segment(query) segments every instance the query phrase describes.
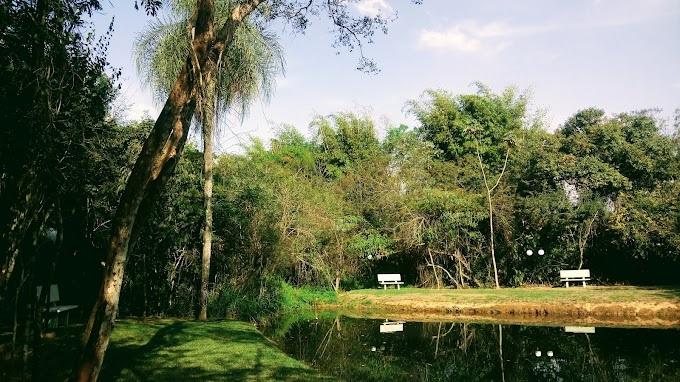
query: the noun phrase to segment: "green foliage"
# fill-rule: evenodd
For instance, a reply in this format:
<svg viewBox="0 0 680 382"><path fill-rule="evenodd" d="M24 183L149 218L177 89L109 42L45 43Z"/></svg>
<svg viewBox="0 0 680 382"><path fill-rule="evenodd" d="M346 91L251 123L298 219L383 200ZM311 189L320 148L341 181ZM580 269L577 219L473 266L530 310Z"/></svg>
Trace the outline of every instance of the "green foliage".
<svg viewBox="0 0 680 382"><path fill-rule="evenodd" d="M262 317L278 313L284 306L285 298L283 292L284 286L280 280L275 278L269 278L262 281L259 289L254 290L236 286L228 282L223 283L220 288L213 291L208 301L209 315L215 318L238 318L252 320Z"/></svg>
<svg viewBox="0 0 680 382"><path fill-rule="evenodd" d="M317 141L319 148L319 159L321 171L329 177L338 178L353 167L367 161L375 159L375 155L380 155L380 145L371 119L360 117L350 113L341 113L325 117L317 117L310 125L316 129Z"/></svg>
<svg viewBox="0 0 680 382"><path fill-rule="evenodd" d="M238 25L234 33L234 40L226 49L219 62L220 66L216 74L216 85L213 99L203 101L215 106L220 115L237 109L243 117L254 99L259 96L268 97L276 74L283 71L284 61L282 57L282 50L274 34L266 30L262 24L247 20ZM191 52L191 16L196 3L192 1L182 0L175 0L170 3L169 16L166 20L156 19L137 39L135 52L138 70L152 88L159 100L165 100ZM228 1L215 1L215 25L222 25L230 15L235 3Z"/></svg>
<svg viewBox="0 0 680 382"><path fill-rule="evenodd" d="M53 277L57 255L62 255L59 274L64 290L94 291L100 274L95 265L101 261L97 252L110 220L111 203L116 201L121 177L127 174L127 152L117 151L108 157L104 150L119 150L114 141L131 138L136 134L119 131L109 117L110 105L117 92L117 72L110 73L106 55L111 29L101 37L89 30L84 20L90 12L100 9L98 1L55 0L51 1L4 1L0 7L0 111L0 121L3 126L0 139L0 299L10 302L7 292L11 289L11 296L19 296L18 306L34 306L34 293L27 291ZM47 232L56 233L56 239L49 250L42 248ZM12 309L3 309L0 318L9 318ZM33 314L23 309L17 317Z"/></svg>
<svg viewBox="0 0 680 382"><path fill-rule="evenodd" d="M417 130L402 126L389 129L384 140L378 140L373 123L364 117L343 113L314 120L315 133L310 140L290 126L273 139L269 148L259 141L252 142L241 155L224 154L218 157L215 173L215 241L211 282L211 308L218 317L256 318L279 311L302 308L333 295L332 288L351 289L375 286L375 273L401 272L408 283L429 286L477 287L490 285L493 280L488 252L488 209L475 146L478 139L490 179L495 179L501 169L490 164L512 146L505 175L494 193L494 225L497 260L502 285L557 284L557 270L587 267L601 280L622 281L629 280L663 282L678 266L678 227L677 150L673 138L660 134L657 122L645 113L572 118L568 125L582 124L568 132L550 133L540 129L521 111L527 101L508 92L498 95L483 93L437 100L453 108L454 126L467 142L460 154L443 154L448 146L428 140L422 131L445 110L439 107L419 116L425 123ZM193 311L198 259L200 208L199 153L190 149L178 167L178 176L160 202L162 206L146 234L151 240L133 250L125 300L139 309L143 302L139 287L154 271L160 281L146 284L147 299L162 301L149 303L148 313L189 315ZM470 135L463 120L477 126L487 126L490 132ZM546 256L526 256L526 249L544 249ZM634 174L644 165L649 169L646 180ZM140 272L144 254L148 254L145 277ZM504 118L488 116L505 107ZM506 131L512 133L512 142L502 139ZM656 142L654 150L646 148L647 142ZM171 289L165 280L176 282Z"/></svg>
<svg viewBox="0 0 680 382"><path fill-rule="evenodd" d="M605 114L604 110L593 108L587 108L579 111L567 119L562 128L562 132L565 136L569 136L585 132L589 127L594 126L600 123L604 120Z"/></svg>
<svg viewBox="0 0 680 382"><path fill-rule="evenodd" d="M557 270L586 266L602 281L668 281L679 263L678 140L660 132L659 124L649 112L608 116L592 110L575 115L556 134L541 130L526 112L527 97L510 90L497 95L482 87L477 94L453 96L442 92L429 92L425 102L411 104L422 126L414 130L404 126L390 128L381 141L370 118L345 112L314 119L311 139L287 126L268 145L256 140L246 146L243 154L221 154L215 160L213 261L210 277L210 309L213 316L257 319L283 311L304 309L316 303L334 303L335 290L374 287L376 273L400 272L409 284L425 286L481 287L493 282L489 253L488 209L479 156L490 180L497 179L510 148L505 174L494 193L494 235L501 283L506 286L557 283ZM120 314L193 316L200 272L200 230L203 219L201 184L202 153L189 144L177 167L175 175L150 209L148 223L139 229L139 239L130 251ZM68 249L94 254L105 241L113 207L152 121L121 124L112 120L91 139L71 178L81 180L71 185L83 199L75 199L81 210L67 221L87 217L91 247ZM547 251L544 257L525 255L527 249Z"/></svg>
<svg viewBox="0 0 680 382"><path fill-rule="evenodd" d="M282 281L281 289L283 314L289 314L294 313L299 314L299 312L312 309L315 305L324 304L333 304L337 302L337 294L330 290L308 287L294 287Z"/></svg>
<svg viewBox="0 0 680 382"><path fill-rule="evenodd" d="M615 234L621 245L627 247L633 257L645 259L657 258L678 260L677 250L680 244L680 202L677 197L680 193L680 186L675 183L651 192L637 191L633 193L622 194L619 199L619 206L612 215L610 229Z"/></svg>
<svg viewBox="0 0 680 382"><path fill-rule="evenodd" d="M425 140L430 141L440 150L446 160L457 161L468 155L476 155L478 149L492 168L502 165L504 155L503 144L511 142L515 133L526 125L527 94L518 94L514 88L508 88L499 96L483 85L478 85L478 93L454 96L447 92L430 90L425 92L423 102L410 101L411 111L421 123L419 132Z"/></svg>

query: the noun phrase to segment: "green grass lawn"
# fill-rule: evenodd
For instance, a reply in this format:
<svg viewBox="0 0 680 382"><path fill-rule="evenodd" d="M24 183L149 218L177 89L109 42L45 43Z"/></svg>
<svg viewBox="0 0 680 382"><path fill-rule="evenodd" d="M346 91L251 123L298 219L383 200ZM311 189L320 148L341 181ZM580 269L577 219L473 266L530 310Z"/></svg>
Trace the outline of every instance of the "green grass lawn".
<svg viewBox="0 0 680 382"><path fill-rule="evenodd" d="M122 320L117 322L105 361L101 380L110 381L318 381L331 380L282 352L250 323L235 321L219 321L203 322L179 320L154 320L146 322L134 320ZM38 372L36 380L63 380L75 356L76 330L69 334L65 333L52 340L47 340L40 352L42 366Z"/></svg>
<svg viewBox="0 0 680 382"><path fill-rule="evenodd" d="M644 302L654 303L669 302L680 303L680 287L643 287L621 286L588 286L584 288L579 286L568 288L534 287L514 288L503 288L499 289L489 288L452 289L404 288L400 290L393 288L385 290L379 289L366 289L347 292L341 296L340 301L345 301L366 298L370 300L377 298L383 298L416 299L424 301L442 301L460 303L481 303L529 302L572 303Z"/></svg>

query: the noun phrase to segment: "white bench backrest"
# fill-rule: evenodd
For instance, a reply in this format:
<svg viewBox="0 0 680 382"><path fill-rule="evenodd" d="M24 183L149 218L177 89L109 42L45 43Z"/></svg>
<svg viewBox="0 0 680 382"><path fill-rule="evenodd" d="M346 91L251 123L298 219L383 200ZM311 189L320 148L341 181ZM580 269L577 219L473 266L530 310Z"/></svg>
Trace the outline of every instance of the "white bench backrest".
<svg viewBox="0 0 680 382"><path fill-rule="evenodd" d="M377 277L379 282L384 282L401 281L401 275L399 274L378 274Z"/></svg>
<svg viewBox="0 0 680 382"><path fill-rule="evenodd" d="M561 270L560 273L560 277L563 278L579 278L584 277L588 278L590 277L590 273L589 269L582 269L580 270Z"/></svg>
<svg viewBox="0 0 680 382"><path fill-rule="evenodd" d="M60 301L58 285L53 283L50 287L49 299L49 303L56 303ZM36 296L39 300L42 289L42 286L37 286L36 289Z"/></svg>

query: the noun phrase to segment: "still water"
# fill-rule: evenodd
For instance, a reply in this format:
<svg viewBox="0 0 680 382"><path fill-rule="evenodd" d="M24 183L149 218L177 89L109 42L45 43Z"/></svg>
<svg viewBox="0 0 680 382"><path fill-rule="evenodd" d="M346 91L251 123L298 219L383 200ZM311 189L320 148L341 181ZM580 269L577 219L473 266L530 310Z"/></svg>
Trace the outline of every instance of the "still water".
<svg viewBox="0 0 680 382"><path fill-rule="evenodd" d="M576 327L552 327L442 322L406 322L330 316L316 319L283 319L273 326L265 328L265 333L276 342L282 350L328 375L348 381L596 381L680 381L680 329L635 329Z"/></svg>

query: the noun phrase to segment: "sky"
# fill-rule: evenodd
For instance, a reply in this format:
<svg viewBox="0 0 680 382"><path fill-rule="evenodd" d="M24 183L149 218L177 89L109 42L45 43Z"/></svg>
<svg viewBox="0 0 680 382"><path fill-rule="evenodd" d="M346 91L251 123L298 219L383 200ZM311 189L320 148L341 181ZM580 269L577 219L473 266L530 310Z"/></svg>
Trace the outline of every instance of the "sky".
<svg viewBox="0 0 680 382"><path fill-rule="evenodd" d="M511 1L495 0L473 1L425 0L418 6L407 0L361 0L351 6L357 14L372 15L378 12L395 17L386 35L375 35L374 43L364 47L365 54L377 62L380 72L374 75L357 71L358 54L331 47L333 39L327 19L315 17L304 34L296 34L283 24L273 25L271 31L277 33L285 52L286 73L278 78L271 99L255 101L245 119L229 118L222 121L222 132L217 140L217 151L238 152L255 137L267 143L285 125L291 125L309 135L309 122L316 116L340 112L354 112L372 117L380 134L402 123L416 127L418 123L405 107L406 101L419 99L425 89L443 89L455 94L475 92L474 83L479 81L497 91L513 85L532 94L532 109L545 112L546 128L556 130L574 111L593 106L602 108L609 114L661 107L660 118L671 119L675 109L680 107L680 0L631 0ZM114 18L114 29L109 50L109 62L122 71L120 104L125 105L128 119L138 118L146 113L155 119L161 107L137 74L133 56L134 40L154 18L134 9L132 0L103 0L104 10L92 18L96 31L102 34Z"/></svg>

